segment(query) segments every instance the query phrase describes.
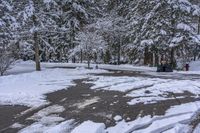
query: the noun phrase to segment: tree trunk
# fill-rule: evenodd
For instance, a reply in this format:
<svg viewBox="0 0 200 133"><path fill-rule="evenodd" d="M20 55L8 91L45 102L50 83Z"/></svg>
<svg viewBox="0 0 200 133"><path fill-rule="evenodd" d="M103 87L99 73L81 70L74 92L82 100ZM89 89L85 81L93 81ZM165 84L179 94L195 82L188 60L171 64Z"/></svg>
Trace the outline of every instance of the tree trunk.
<svg viewBox="0 0 200 133"><path fill-rule="evenodd" d="M197 56L198 58L199 59L198 55L199 51L198 53L198 47L200 46L196 45L196 48L194 54L194 61L196 61ZM198 19L198 36L200 33L200 16Z"/></svg>
<svg viewBox="0 0 200 133"><path fill-rule="evenodd" d="M59 55L60 54L59 58L60 57L59 59L61 63L62 62L63 56L63 50L64 52L63 47L61 47Z"/></svg>
<svg viewBox="0 0 200 133"><path fill-rule="evenodd" d="M171 67L174 68L176 67L176 64L174 56L175 55L174 52L175 52L174 47L172 47L170 53L170 59ZM175 13L172 8L173 13L172 11L171 14L171 23L172 27L174 27L172 31L172 37L171 35L172 39L175 35L176 19L173 17Z"/></svg>
<svg viewBox="0 0 200 133"><path fill-rule="evenodd" d="M172 46L170 56L170 58L171 65L174 69L176 66L176 65L174 57L174 48Z"/></svg>
<svg viewBox="0 0 200 133"><path fill-rule="evenodd" d="M121 52L121 48L122 38L120 35L120 42L118 48L117 60L117 64L120 65Z"/></svg>
<svg viewBox="0 0 200 133"><path fill-rule="evenodd" d="M36 67L36 71L40 71L41 70L40 63L39 51L39 47L37 39L38 37L37 36L37 32L35 32L34 35L34 40L35 54L35 59Z"/></svg>
<svg viewBox="0 0 200 133"><path fill-rule="evenodd" d="M144 65L148 65L148 46L145 47L144 56Z"/></svg>
<svg viewBox="0 0 200 133"><path fill-rule="evenodd" d="M81 48L81 54L80 52L81 56L81 64L83 61L83 52Z"/></svg>
<svg viewBox="0 0 200 133"><path fill-rule="evenodd" d="M75 31L74 28L71 32L70 38L71 48L74 49L75 47L74 41L75 39ZM74 54L72 57L72 63L76 63L76 59Z"/></svg>
<svg viewBox="0 0 200 133"><path fill-rule="evenodd" d="M198 34L200 34L200 18L199 16L198 25Z"/></svg>
<svg viewBox="0 0 200 133"><path fill-rule="evenodd" d="M88 70L90 67L90 59L88 59Z"/></svg>
<svg viewBox="0 0 200 133"><path fill-rule="evenodd" d="M121 57L120 52L120 45L118 48L117 60L117 64L120 65L120 55Z"/></svg>
<svg viewBox="0 0 200 133"><path fill-rule="evenodd" d="M119 39L119 44L117 54L117 64L120 65L121 61L120 63L121 53L122 40L122 36L120 36Z"/></svg>
<svg viewBox="0 0 200 133"><path fill-rule="evenodd" d="M154 52L152 55L152 66L155 67L156 61L156 56Z"/></svg>
<svg viewBox="0 0 200 133"><path fill-rule="evenodd" d="M39 50L39 46L38 42L39 44L38 39L38 35L37 31L34 31L34 38L33 36L35 51L35 59L36 67L36 71L40 71L41 70L40 63ZM38 25L37 24L36 17L34 14L32 17L34 26Z"/></svg>

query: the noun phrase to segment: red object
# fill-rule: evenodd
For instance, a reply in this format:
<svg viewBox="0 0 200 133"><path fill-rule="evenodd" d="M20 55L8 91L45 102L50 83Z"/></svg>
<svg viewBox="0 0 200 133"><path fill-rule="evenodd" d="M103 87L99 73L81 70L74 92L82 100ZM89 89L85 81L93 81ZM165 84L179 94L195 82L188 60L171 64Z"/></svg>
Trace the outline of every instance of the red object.
<svg viewBox="0 0 200 133"><path fill-rule="evenodd" d="M186 71L189 71L189 64L187 64L185 65Z"/></svg>

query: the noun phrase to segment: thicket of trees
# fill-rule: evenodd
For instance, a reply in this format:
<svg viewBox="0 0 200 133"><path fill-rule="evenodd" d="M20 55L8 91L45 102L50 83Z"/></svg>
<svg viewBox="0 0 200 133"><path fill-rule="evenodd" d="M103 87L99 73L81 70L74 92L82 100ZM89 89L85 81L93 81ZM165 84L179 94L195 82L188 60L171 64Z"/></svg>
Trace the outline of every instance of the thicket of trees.
<svg viewBox="0 0 200 133"><path fill-rule="evenodd" d="M25 0L21 1L5 0L0 0L0 61L7 60L8 64L12 63L16 59L30 60L29 59L35 60L36 64L36 70L40 70L40 61L59 62L80 62L87 61L88 65L92 61L99 63L112 63L114 64L129 63L141 64L155 66L164 58L170 62L175 68L177 61L183 63L192 59L195 60L200 58L200 2L197 0L141 0L134 1L128 0L41 0Z"/></svg>

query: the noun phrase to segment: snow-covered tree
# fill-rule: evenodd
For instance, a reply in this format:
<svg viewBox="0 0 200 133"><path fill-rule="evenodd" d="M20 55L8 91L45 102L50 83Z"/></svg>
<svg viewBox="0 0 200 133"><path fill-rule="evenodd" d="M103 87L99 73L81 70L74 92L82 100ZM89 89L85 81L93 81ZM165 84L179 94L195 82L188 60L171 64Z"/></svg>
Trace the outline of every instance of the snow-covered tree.
<svg viewBox="0 0 200 133"><path fill-rule="evenodd" d="M12 3L12 1L8 0L0 0L0 75L3 75L4 73L9 67L13 62L15 57L14 51L16 51L17 50L13 49L13 45L12 45L14 41L15 36L14 35L14 31L18 26L16 19L12 15L13 8Z"/></svg>
<svg viewBox="0 0 200 133"><path fill-rule="evenodd" d="M192 21L194 9L194 5L189 2L190 1L184 0L167 0L163 1L155 0L141 0L132 5L135 7L133 8L128 17L130 21L130 26L135 27L131 34L133 38L133 45L135 45L144 52L146 48L152 52L152 50L162 52L159 54L165 53L169 51L169 57L171 64L175 64L175 51L178 51L179 47L186 47L183 49L187 49L197 38L195 34L195 29L193 26Z"/></svg>
<svg viewBox="0 0 200 133"><path fill-rule="evenodd" d="M99 0L95 1L87 0L84 1L80 0L26 0L20 1L4 0L0 0L0 27L1 48L11 49L10 46L16 46L19 51L19 57L25 60L32 59L36 60L36 69L40 71L40 61L53 61L62 62L67 61L71 58L74 63L78 55L85 52L82 47L85 47L84 36L90 40L94 41L95 35L97 40L103 40L106 45L98 57L101 57L101 61L105 60L108 63L113 62L119 65L122 61L125 62L134 63L144 61L144 64L149 64L153 65L158 64L161 58L167 58L172 65L176 63L176 59L184 58L184 60L189 60L192 56L195 60L199 55L200 29L200 8L197 0L140 0L136 1L126 0ZM72 51L77 54L71 54ZM93 32L94 36L90 37ZM80 52L74 52L78 50Z"/></svg>
<svg viewBox="0 0 200 133"><path fill-rule="evenodd" d="M106 47L106 43L104 39L98 32L93 29L91 29L87 27L85 27L83 31L79 32L76 37L77 38L79 42L77 46L73 49L71 54L72 56L76 54L81 54L81 59L84 54L85 56L85 57L88 63L88 69L90 66L90 62L93 58L96 63L101 59L99 59L102 52Z"/></svg>

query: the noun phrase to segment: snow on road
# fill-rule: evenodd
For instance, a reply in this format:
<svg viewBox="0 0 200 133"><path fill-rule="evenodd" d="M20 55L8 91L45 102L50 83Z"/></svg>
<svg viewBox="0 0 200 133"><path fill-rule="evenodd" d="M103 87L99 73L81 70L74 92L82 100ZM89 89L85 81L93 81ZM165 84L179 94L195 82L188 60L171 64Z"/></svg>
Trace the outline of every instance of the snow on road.
<svg viewBox="0 0 200 133"><path fill-rule="evenodd" d="M106 133L105 130L105 125L102 123L95 123L91 121L86 121L84 122L78 126L73 130L72 131L71 133Z"/></svg>
<svg viewBox="0 0 200 133"><path fill-rule="evenodd" d="M97 103L100 98L99 97L95 97L91 99L88 99L80 103L77 103L72 106L75 106L79 109L83 109L87 106L92 104Z"/></svg>
<svg viewBox="0 0 200 133"><path fill-rule="evenodd" d="M197 96L200 95L200 84L199 80L188 80L168 79L153 78L143 77L129 77L123 76L119 77L101 76L95 76L90 78L94 80L95 81L90 81L86 83L92 83L95 85L90 89L99 89L112 90L124 92L130 92L126 95L134 98L128 104L132 105L140 103L148 104L149 103L154 103L158 101L172 99L174 99L174 97L170 95L172 95L172 94L188 92L192 94L194 98L195 97L199 97ZM177 98L184 98L184 96L178 96L180 97L175 97Z"/></svg>
<svg viewBox="0 0 200 133"><path fill-rule="evenodd" d="M19 133L40 133L38 132L45 133L56 133L54 132L62 133L69 132L73 126L74 124L74 120L69 120L65 121L65 119L57 115L57 113L63 112L65 110L64 107L57 105L53 105L43 109L36 113L32 116L26 119L31 120L37 121L35 122L29 126L19 131Z"/></svg>
<svg viewBox="0 0 200 133"><path fill-rule="evenodd" d="M192 103L188 103L180 105L174 106L167 110L165 115L163 116L155 116L151 117L151 116L140 117L137 119L133 121L129 122L125 122L125 120L120 121L116 126L110 127L107 129L105 130L108 131L110 133L157 133L157 132L159 133L168 129L175 127L177 128L176 125L178 123L184 123L191 119L191 118L194 114L199 108L200 104L200 102L196 102ZM170 132L173 133L181 133L178 131L176 132Z"/></svg>
<svg viewBox="0 0 200 133"><path fill-rule="evenodd" d="M66 120L68 121L61 122L61 123L56 125L55 123L50 125L46 125L39 122L37 123L32 124L32 125L25 128L19 131L19 133L68 133L74 125L72 124L74 124L74 120Z"/></svg>

